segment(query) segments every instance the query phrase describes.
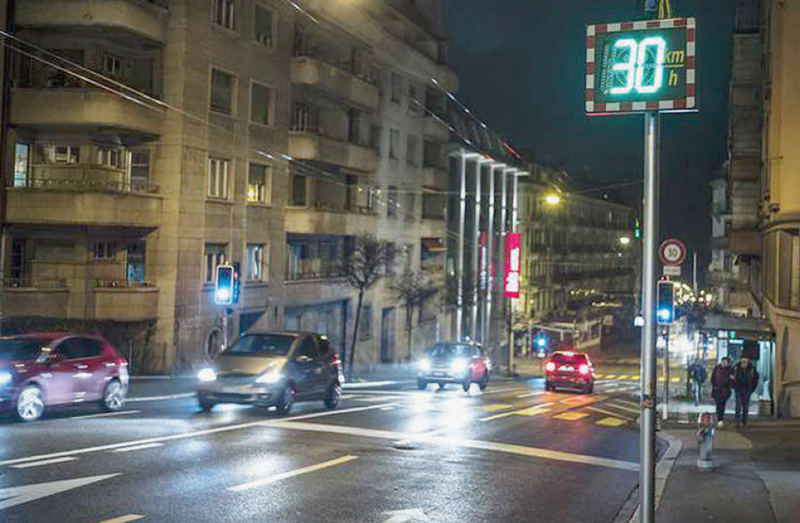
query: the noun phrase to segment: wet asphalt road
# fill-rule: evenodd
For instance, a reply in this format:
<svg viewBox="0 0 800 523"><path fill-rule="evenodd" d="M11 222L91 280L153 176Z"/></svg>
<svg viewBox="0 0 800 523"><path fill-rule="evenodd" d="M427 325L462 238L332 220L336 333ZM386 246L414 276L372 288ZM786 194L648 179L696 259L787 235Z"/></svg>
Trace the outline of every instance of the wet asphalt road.
<svg viewBox="0 0 800 523"><path fill-rule="evenodd" d="M39 422L24 424L0 420L0 520L4 523L31 522L84 523L144 521L149 522L323 522L327 523L502 522L612 522L637 482L638 438L635 382L598 380L594 395L544 391L542 380L493 381L484 393L474 387L468 394L452 384L445 390L418 391L410 382L346 390L339 410L327 411L320 402L298 404L288 418L241 406L219 406L211 413L201 413L192 397L129 402L123 411L109 416L91 408L54 412Z"/></svg>

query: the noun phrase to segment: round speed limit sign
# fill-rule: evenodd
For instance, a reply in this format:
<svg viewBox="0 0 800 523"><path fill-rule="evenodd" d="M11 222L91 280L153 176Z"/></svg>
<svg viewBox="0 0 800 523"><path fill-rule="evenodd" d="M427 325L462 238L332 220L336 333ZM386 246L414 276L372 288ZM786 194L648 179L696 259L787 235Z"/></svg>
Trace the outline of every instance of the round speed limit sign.
<svg viewBox="0 0 800 523"><path fill-rule="evenodd" d="M660 258L664 265L681 265L686 257L686 247L680 240L674 239L668 239L662 243L659 250Z"/></svg>

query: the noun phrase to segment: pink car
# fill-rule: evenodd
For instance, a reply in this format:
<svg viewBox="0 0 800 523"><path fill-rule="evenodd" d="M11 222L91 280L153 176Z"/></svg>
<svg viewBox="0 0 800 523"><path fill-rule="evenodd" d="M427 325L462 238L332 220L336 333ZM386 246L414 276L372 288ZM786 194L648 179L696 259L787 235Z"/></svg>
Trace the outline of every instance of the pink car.
<svg viewBox="0 0 800 523"><path fill-rule="evenodd" d="M97 336L52 332L44 332L32 334L0 338L0 411L11 411L22 421L38 420L50 406L96 402L108 411L116 411L123 407L129 384L128 364L107 341Z"/></svg>

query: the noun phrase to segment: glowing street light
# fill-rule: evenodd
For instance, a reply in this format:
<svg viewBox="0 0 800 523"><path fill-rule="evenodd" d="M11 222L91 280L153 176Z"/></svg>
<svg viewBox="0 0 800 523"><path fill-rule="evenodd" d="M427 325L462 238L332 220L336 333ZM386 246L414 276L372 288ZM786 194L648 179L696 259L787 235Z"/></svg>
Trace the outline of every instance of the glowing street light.
<svg viewBox="0 0 800 523"><path fill-rule="evenodd" d="M630 237L626 236L623 236L619 238L619 243L624 246L630 245L631 241Z"/></svg>
<svg viewBox="0 0 800 523"><path fill-rule="evenodd" d="M560 195L553 193L549 194L545 197L545 203L551 206L555 206L560 204L562 199Z"/></svg>

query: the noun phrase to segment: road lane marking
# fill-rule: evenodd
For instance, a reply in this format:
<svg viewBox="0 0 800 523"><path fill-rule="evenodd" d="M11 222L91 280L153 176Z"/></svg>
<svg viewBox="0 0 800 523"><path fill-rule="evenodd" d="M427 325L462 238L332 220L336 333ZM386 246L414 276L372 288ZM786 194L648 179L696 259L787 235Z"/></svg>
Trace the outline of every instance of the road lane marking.
<svg viewBox="0 0 800 523"><path fill-rule="evenodd" d="M628 380L629 376L630 375L620 375L618 378L618 380Z"/></svg>
<svg viewBox="0 0 800 523"><path fill-rule="evenodd" d="M612 402L608 402L607 405L616 408L620 409L624 411L636 414L641 414L641 409L632 407L625 405L621 404L616 401Z"/></svg>
<svg viewBox="0 0 800 523"><path fill-rule="evenodd" d="M79 458L69 457L64 457L62 458L56 458L47 460L39 461L16 465L12 466L12 468L22 469L43 466L54 464L75 461Z"/></svg>
<svg viewBox="0 0 800 523"><path fill-rule="evenodd" d="M545 391L537 391L533 392L517 395L516 398L520 399L544 394L547 392Z"/></svg>
<svg viewBox="0 0 800 523"><path fill-rule="evenodd" d="M511 408L511 405L498 403L492 403L494 404L489 404L478 407L480 411L490 412L494 412L500 410L505 410Z"/></svg>
<svg viewBox="0 0 800 523"><path fill-rule="evenodd" d="M40 455L11 459L0 462L0 466L4 466L37 461L54 458L79 455L112 450L125 447L155 443L162 443L170 441L192 438L233 431L242 430L255 427L269 427L271 422L264 420L186 432L165 436L161 436L111 444L83 448ZM381 404L362 407L325 411L306 415L302 415L286 418L286 420L297 420L365 411L393 405L394 404Z"/></svg>
<svg viewBox="0 0 800 523"><path fill-rule="evenodd" d="M379 409L379 410L384 411L388 411L395 410L396 407L392 406L387 406Z"/></svg>
<svg viewBox="0 0 800 523"><path fill-rule="evenodd" d="M139 410L126 410L122 411L103 413L90 415L86 415L67 418L62 419L71 421L78 420L100 418L133 414L136 414L142 412Z"/></svg>
<svg viewBox="0 0 800 523"><path fill-rule="evenodd" d="M611 427L620 427L628 423L626 420L614 417L607 417L600 420L595 423L597 425Z"/></svg>
<svg viewBox="0 0 800 523"><path fill-rule="evenodd" d="M631 378L636 381L640 381L640 375L635 375Z"/></svg>
<svg viewBox="0 0 800 523"><path fill-rule="evenodd" d="M514 415L533 417L549 412L551 409L544 405L539 405L527 408L513 412Z"/></svg>
<svg viewBox="0 0 800 523"><path fill-rule="evenodd" d="M176 399L180 399L191 398L196 396L196 392L192 392L188 393L181 393L169 395L154 396L144 397L131 397L126 399L126 403L132 403L154 401L160 401Z"/></svg>
<svg viewBox="0 0 800 523"><path fill-rule="evenodd" d="M113 474L101 475L35 484L6 488L0 488L0 510L5 509L60 493L115 477L121 475L118 473Z"/></svg>
<svg viewBox="0 0 800 523"><path fill-rule="evenodd" d="M625 415L620 414L613 411L607 410L593 406L587 406L586 409L589 410L610 416L619 417L627 420L632 422L636 420L632 418Z"/></svg>
<svg viewBox="0 0 800 523"><path fill-rule="evenodd" d="M615 374L609 374L605 375L605 378L609 380L613 380L617 377L616 376Z"/></svg>
<svg viewBox="0 0 800 523"><path fill-rule="evenodd" d="M262 479L249 482L243 484L228 488L229 491L240 492L260 487L286 479L297 476L330 468L356 460L357 456L347 455L335 459L310 466L278 474Z"/></svg>
<svg viewBox="0 0 800 523"><path fill-rule="evenodd" d="M504 412L506 413L502 413L489 416L483 418L479 418L479 421L484 422L490 421L507 417L514 415L514 412Z"/></svg>
<svg viewBox="0 0 800 523"><path fill-rule="evenodd" d="M576 421L588 416L588 414L584 412L574 411L568 411L560 414L554 415L553 418L562 420L571 421Z"/></svg>
<svg viewBox="0 0 800 523"><path fill-rule="evenodd" d="M128 523L139 520L144 519L145 516L141 515L134 514L131 514L109 519L98 523Z"/></svg>
<svg viewBox="0 0 800 523"><path fill-rule="evenodd" d="M342 388L346 390L351 389L357 389L373 387L382 387L386 386L404 384L409 384L414 382L410 380L405 380L403 381L385 381L365 382L345 383Z"/></svg>
<svg viewBox="0 0 800 523"><path fill-rule="evenodd" d="M493 415L482 418L479 418L479 421L484 422L500 419L514 415L533 416L549 411L549 409L544 409L554 403L552 402L548 402L531 406L527 406L523 408L508 412ZM542 409L537 412L536 409Z"/></svg>
<svg viewBox="0 0 800 523"><path fill-rule="evenodd" d="M485 450L503 453L535 457L557 461L563 461L597 466L635 472L639 471L639 463L564 452L541 448L452 437L433 436L428 438L423 434L417 435L392 431L359 428L350 426L295 422L287 421L266 422L276 427L306 431L366 437L370 438L398 440L407 439L431 443L478 450Z"/></svg>
<svg viewBox="0 0 800 523"><path fill-rule="evenodd" d="M131 451L143 450L153 448L163 447L163 444L159 443L150 443L148 444L138 445L116 449L112 452L120 453L133 452Z"/></svg>

